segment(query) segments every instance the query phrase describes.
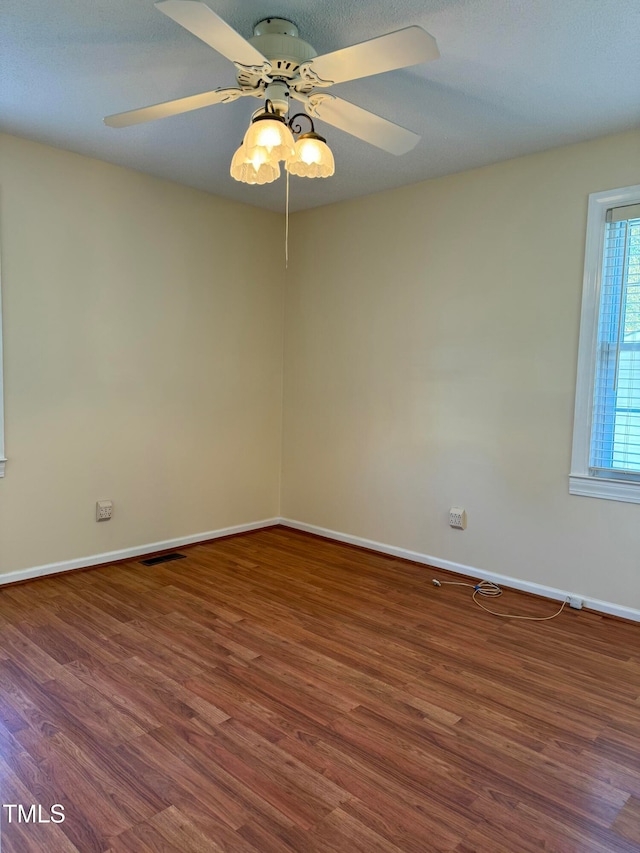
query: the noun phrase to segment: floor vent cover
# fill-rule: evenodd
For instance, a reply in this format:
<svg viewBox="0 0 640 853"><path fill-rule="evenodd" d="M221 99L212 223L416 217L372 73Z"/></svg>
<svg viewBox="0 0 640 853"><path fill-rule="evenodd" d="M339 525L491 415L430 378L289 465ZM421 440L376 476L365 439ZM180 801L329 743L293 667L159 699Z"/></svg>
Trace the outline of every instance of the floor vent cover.
<svg viewBox="0 0 640 853"><path fill-rule="evenodd" d="M147 566L151 566L163 563L177 560L186 558L186 555L174 552L174 553L165 554L163 555L140 561L140 563Z"/></svg>

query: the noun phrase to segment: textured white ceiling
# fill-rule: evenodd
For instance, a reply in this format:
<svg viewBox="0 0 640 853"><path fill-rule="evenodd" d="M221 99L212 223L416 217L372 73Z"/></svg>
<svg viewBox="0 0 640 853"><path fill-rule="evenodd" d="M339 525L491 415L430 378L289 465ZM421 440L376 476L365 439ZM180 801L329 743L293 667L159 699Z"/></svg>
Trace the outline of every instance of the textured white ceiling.
<svg viewBox="0 0 640 853"><path fill-rule="evenodd" d="M320 54L416 23L436 36L442 56L436 62L336 86L331 91L423 135L414 151L397 158L318 122L336 155L336 176L326 180L291 179L291 209L297 210L337 201L640 125L640 0L314 0L208 0L210 6L247 38L257 20L270 16L290 18ZM228 165L258 102L249 98L126 129L104 127L103 116L236 83L233 65L155 9L151 0L2 0L0 7L0 130L113 162L265 208L284 210L285 181L262 187L248 187L231 180Z"/></svg>

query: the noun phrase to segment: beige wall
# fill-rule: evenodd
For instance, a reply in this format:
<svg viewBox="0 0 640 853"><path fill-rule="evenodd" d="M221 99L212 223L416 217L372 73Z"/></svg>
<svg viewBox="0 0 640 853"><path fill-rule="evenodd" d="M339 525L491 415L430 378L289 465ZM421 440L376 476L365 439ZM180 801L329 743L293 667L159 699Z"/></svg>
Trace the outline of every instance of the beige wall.
<svg viewBox="0 0 640 853"><path fill-rule="evenodd" d="M3 265L7 475L0 483L0 573L62 561L282 515L308 523L640 609L638 505L569 496L568 486L587 194L639 181L640 133L627 133L292 216L286 327L284 434L281 508L279 504L282 360L281 217L133 172L7 136L0 136L0 231ZM447 509L455 502L467 508L470 527L461 534L446 526ZM113 521L96 525L93 505L98 498L114 499Z"/></svg>
<svg viewBox="0 0 640 853"><path fill-rule="evenodd" d="M280 458L282 318L280 217L93 160L7 136L0 136L0 171L7 471L0 483L0 569L2 573L272 517L278 514ZM111 522L97 524L93 518L96 499L112 498L116 510ZM274 274L258 272L258 257L273 261Z"/></svg>
<svg viewBox="0 0 640 853"><path fill-rule="evenodd" d="M568 495L587 202L588 193L639 182L640 136L636 131L563 148L297 215L292 224L286 322L284 438L282 514L286 517L522 579L640 609L640 506ZM452 503L466 507L470 524L464 533L449 529L446 516Z"/></svg>

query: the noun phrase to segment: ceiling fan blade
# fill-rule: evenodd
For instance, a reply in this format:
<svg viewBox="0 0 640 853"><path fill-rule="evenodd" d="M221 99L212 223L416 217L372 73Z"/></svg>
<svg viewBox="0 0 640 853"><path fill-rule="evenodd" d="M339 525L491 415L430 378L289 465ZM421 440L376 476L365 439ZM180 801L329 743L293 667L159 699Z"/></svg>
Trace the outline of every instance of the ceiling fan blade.
<svg viewBox="0 0 640 853"><path fill-rule="evenodd" d="M207 92L120 113L109 116L104 119L105 124L112 127L125 127L179 114L204 107L234 100L238 97L248 93L241 89L223 88Z"/></svg>
<svg viewBox="0 0 640 853"><path fill-rule="evenodd" d="M435 38L418 26L412 26L337 51L314 58L309 64L310 69L322 80L337 83L353 80L434 60L440 56Z"/></svg>
<svg viewBox="0 0 640 853"><path fill-rule="evenodd" d="M313 94L309 99L307 111L330 124L360 139L395 155L402 155L413 149L421 137L417 134L364 109L339 98L328 96L318 96L315 103Z"/></svg>
<svg viewBox="0 0 640 853"><path fill-rule="evenodd" d="M263 64L266 60L259 51L204 3L197 0L162 0L155 3L156 8L232 62L250 66Z"/></svg>

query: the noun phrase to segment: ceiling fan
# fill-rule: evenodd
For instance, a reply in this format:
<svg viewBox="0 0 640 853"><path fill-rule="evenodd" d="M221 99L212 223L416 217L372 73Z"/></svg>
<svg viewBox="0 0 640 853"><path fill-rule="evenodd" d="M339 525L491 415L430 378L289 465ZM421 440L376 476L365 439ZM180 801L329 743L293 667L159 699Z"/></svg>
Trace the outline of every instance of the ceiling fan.
<svg viewBox="0 0 640 853"><path fill-rule="evenodd" d="M419 26L411 26L361 43L319 56L311 45L299 37L298 28L290 21L276 17L263 19L254 26L254 36L246 40L201 0L160 0L155 7L236 65L238 87L219 89L109 116L103 120L111 127L124 127L250 96L265 100L265 109L252 119L273 118L283 122L291 100L301 102L307 116L317 118L377 147L396 155L404 154L413 148L420 139L419 135L327 92L327 88L333 85L437 59L439 54L435 39ZM314 133L305 136L324 140Z"/></svg>

